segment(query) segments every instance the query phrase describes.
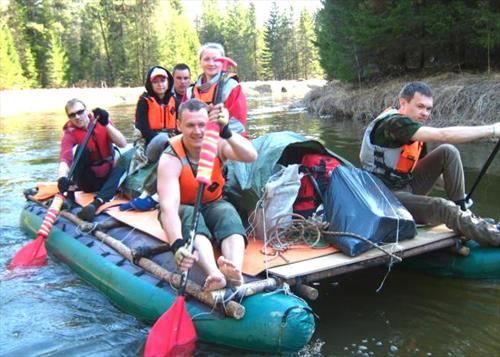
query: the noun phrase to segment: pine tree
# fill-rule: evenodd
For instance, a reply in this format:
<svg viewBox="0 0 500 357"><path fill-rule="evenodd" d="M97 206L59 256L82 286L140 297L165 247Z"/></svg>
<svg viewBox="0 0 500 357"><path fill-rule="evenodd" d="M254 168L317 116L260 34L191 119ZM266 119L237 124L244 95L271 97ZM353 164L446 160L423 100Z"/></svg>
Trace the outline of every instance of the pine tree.
<svg viewBox="0 0 500 357"><path fill-rule="evenodd" d="M197 51L200 46L198 35L185 14L174 9L171 14L167 23L167 33L165 39L165 44L170 44L169 53L164 55L165 65L170 71L177 63L185 63L196 73L198 65Z"/></svg>
<svg viewBox="0 0 500 357"><path fill-rule="evenodd" d="M2 16L0 19L0 89L10 89L14 88L18 89L27 88L29 83L23 74L21 63L18 54L17 54L13 37Z"/></svg>
<svg viewBox="0 0 500 357"><path fill-rule="evenodd" d="M2 13L7 22L7 26L11 29L11 33L14 41L17 54L18 54L22 69L23 75L27 81L26 85L29 87L38 87L38 82L37 80L38 76L35 64L35 60L30 46L26 38L26 8L20 5L15 1L10 1L5 12Z"/></svg>
<svg viewBox="0 0 500 357"><path fill-rule="evenodd" d="M279 10L275 0L273 2L268 20L264 23L264 36L265 48L262 54L262 59L265 69L265 75L263 79L280 79L281 65L281 61L283 60L281 47L279 40L278 29L279 31Z"/></svg>
<svg viewBox="0 0 500 357"><path fill-rule="evenodd" d="M49 53L47 60L47 87L51 87L55 88L64 87L67 85L66 74L68 70L68 64L65 52L58 37L54 31L51 36L50 46Z"/></svg>
<svg viewBox="0 0 500 357"><path fill-rule="evenodd" d="M316 38L314 30L314 21L307 9L303 9L300 13L298 35L298 49L300 69L299 70L299 78L303 79L316 78L320 78L323 74L319 62L319 58L318 51L315 45Z"/></svg>
<svg viewBox="0 0 500 357"><path fill-rule="evenodd" d="M202 15L200 21L200 26L198 35L201 43L212 42L216 42L221 43L224 47L224 41L222 33L223 31L223 18L221 8L218 0L202 0Z"/></svg>

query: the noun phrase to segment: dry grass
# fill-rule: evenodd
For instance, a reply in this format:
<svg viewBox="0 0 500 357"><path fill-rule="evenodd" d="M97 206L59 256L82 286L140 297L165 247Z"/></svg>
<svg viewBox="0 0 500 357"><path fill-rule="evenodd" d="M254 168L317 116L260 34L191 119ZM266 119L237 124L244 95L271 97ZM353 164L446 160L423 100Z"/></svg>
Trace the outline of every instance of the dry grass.
<svg viewBox="0 0 500 357"><path fill-rule="evenodd" d="M450 73L421 79L430 85L434 93L434 102L435 106L429 123L439 127L453 125L473 125L497 122L500 109L500 74L496 73L491 75L455 74ZM349 119L366 122L372 119L387 107L397 103L397 95L404 84L415 79L410 77L389 81L367 88L360 90L333 80L323 87L309 92L304 99L305 104L311 111L323 116L341 119Z"/></svg>

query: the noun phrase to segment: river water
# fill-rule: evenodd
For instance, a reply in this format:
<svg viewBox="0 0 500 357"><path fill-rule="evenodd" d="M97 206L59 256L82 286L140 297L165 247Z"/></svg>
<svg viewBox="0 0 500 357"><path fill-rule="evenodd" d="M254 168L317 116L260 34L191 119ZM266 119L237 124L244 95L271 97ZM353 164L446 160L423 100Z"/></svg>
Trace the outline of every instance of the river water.
<svg viewBox="0 0 500 357"><path fill-rule="evenodd" d="M49 114L33 114L1 118L0 174L0 265L2 270L0 284L0 356L135 356L141 354L149 326L113 307L101 293L80 279L62 263L50 258L48 266L29 272L25 276L9 279L4 270L13 254L30 239L20 230L19 217L24 203L22 189L34 186L37 181L55 180L60 136L65 117L62 112ZM304 356L491 356L500 354L500 280L477 281L434 277L417 272L393 268L380 292L376 292L386 273L387 267L379 267L322 281L318 285L320 298L310 304L318 316L316 332L311 342L299 355ZM319 140L357 165L357 157L363 128L359 124L322 119L308 114L303 108L288 109L293 98L249 98L249 133L254 137L272 131L293 130ZM474 210L481 215L500 218L500 160L496 158L474 195ZM461 145L469 188L494 145L490 143ZM117 126L130 138L132 131L133 105L108 108ZM251 353L198 342L196 356L258 356Z"/></svg>

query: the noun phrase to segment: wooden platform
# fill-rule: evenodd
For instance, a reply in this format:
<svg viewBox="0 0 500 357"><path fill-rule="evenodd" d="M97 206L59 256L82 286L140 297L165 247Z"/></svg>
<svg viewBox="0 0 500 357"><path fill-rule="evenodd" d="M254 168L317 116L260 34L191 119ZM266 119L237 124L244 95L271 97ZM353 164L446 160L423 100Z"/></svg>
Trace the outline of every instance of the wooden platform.
<svg viewBox="0 0 500 357"><path fill-rule="evenodd" d="M389 261L390 257L383 252L377 249L373 249L356 257L351 257L339 252L316 258L277 267L269 268L269 274L288 282L293 285L299 280L304 283L311 282L365 268L382 264ZM443 225L431 228L425 227L419 228L417 237L400 242L398 246L392 244L388 244L382 247L394 254L403 258L425 253L431 251L453 246L456 244L458 238L456 234Z"/></svg>

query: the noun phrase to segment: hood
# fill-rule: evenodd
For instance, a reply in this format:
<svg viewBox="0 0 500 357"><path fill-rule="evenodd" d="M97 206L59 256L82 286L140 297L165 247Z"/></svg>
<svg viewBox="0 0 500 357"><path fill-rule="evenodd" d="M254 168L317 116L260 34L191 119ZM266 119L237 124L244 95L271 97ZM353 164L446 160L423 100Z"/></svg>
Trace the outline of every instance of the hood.
<svg viewBox="0 0 500 357"><path fill-rule="evenodd" d="M148 95L155 97L160 103L160 101L158 97L153 90L152 85L151 78L150 78L152 71L156 68L160 68L166 71L168 78L168 84L166 92L166 96L164 100L165 102L171 95L171 94L173 86L173 76L168 70L161 66L154 66L148 69L146 76L145 87L145 88Z"/></svg>

